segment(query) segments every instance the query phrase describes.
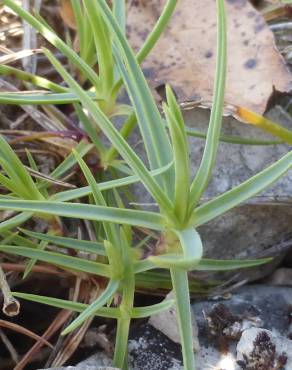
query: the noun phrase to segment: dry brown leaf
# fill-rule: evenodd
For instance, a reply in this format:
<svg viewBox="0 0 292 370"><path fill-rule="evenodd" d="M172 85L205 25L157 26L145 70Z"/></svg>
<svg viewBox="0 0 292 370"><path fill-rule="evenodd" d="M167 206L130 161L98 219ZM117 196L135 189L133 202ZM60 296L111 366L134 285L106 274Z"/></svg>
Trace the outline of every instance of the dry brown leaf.
<svg viewBox="0 0 292 370"><path fill-rule="evenodd" d="M180 102L200 103L209 107L212 98L216 53L216 8L214 0L180 0L167 29L143 65L144 70L152 85L156 88L166 83L171 84ZM227 0L226 5L228 24L228 73L225 100L227 104L246 107L251 110L261 114L265 111L267 102L273 91L273 86L277 91L286 92L292 88L291 75L286 67L282 58L276 49L273 34L269 29L260 13L246 0ZM156 21L165 3L165 0L130 0L128 14L128 31L131 43L137 51L140 47Z"/></svg>

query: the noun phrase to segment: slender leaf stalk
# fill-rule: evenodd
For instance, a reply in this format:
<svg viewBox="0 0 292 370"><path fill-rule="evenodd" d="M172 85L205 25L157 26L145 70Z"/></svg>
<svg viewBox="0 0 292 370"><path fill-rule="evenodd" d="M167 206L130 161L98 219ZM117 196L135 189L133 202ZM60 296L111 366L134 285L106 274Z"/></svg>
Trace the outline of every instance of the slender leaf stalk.
<svg viewBox="0 0 292 370"><path fill-rule="evenodd" d="M128 361L127 357L128 349L128 338L131 319L131 313L133 308L135 287L135 278L132 260L132 253L125 234L123 230L121 232L121 241L123 245L122 251L123 255L123 265L124 273L122 283L122 301L120 305L120 312L121 316L118 320L117 328L116 341L114 356L114 360L113 362L115 366L124 370L127 370L128 366L127 365Z"/></svg>
<svg viewBox="0 0 292 370"><path fill-rule="evenodd" d="M195 360L193 350L193 341L192 322L189 291L188 276L187 271L176 269L171 269L171 276L176 306L177 318L179 326L181 340L182 352L183 358L184 370L195 370Z"/></svg>

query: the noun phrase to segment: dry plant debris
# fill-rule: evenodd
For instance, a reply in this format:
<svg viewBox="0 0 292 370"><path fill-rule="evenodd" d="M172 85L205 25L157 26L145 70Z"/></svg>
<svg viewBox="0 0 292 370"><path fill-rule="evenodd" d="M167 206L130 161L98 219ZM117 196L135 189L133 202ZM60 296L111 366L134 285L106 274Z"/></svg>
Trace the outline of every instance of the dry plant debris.
<svg viewBox="0 0 292 370"><path fill-rule="evenodd" d="M212 99L214 75L215 71L216 39L216 11L213 0L207 0L200 2L193 0L180 0L169 26L144 64L144 69L153 87L157 88L167 82L174 88L180 103L199 104L209 106ZM286 92L292 88L291 76L275 46L274 38L262 16L247 0L226 0L228 19L228 70L227 87L225 100L227 104L245 107L260 114L264 113L268 101L273 91L273 86L277 91ZM138 0L131 0L129 4L128 23L128 31L133 46L138 50L160 14L165 1L159 0L152 1Z"/></svg>

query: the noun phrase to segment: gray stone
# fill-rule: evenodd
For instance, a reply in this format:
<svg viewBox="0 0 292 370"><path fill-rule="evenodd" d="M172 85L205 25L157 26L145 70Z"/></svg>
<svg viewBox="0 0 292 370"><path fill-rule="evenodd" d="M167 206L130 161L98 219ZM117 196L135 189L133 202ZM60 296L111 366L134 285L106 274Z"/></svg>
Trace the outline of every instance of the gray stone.
<svg viewBox="0 0 292 370"><path fill-rule="evenodd" d="M292 341L272 331L259 328L250 328L243 332L240 340L237 345L237 363L242 365L242 369L246 368L243 366L253 366L253 369L263 368L286 369L292 369Z"/></svg>
<svg viewBox="0 0 292 370"><path fill-rule="evenodd" d="M114 369L110 367L112 366L112 360L104 353L103 352L99 352L97 353L85 360L79 363L77 366L83 369L83 367L87 366L88 367L100 366L101 368Z"/></svg>
<svg viewBox="0 0 292 370"><path fill-rule="evenodd" d="M292 341L288 340L289 332L289 316L291 312L292 296L292 289L259 285L250 285L242 288L228 300L222 298L212 301L204 301L195 303L193 306L199 329L199 336L201 348L198 358L198 368L202 370L209 367L204 367L204 362L211 366L219 366L220 369L243 369L237 365L236 361L242 357L236 353L242 350L242 345L237 346L245 332L250 333L250 330L262 328L266 329L272 332L274 337L280 341L285 339L289 345ZM226 339L224 335L220 337L219 331L230 334L231 330L237 321L239 325L239 330L231 339L227 340L228 351L226 356L223 356L218 349ZM214 317L214 309L218 309L219 305L223 305L226 309L225 313L221 306L217 313L221 313L217 327L217 331L216 335L212 335L212 327L206 318ZM283 369L289 370L290 366ZM216 323L214 324L216 333ZM253 342L248 344L252 346ZM257 367L251 369L256 370Z"/></svg>
<svg viewBox="0 0 292 370"><path fill-rule="evenodd" d="M265 279L265 283L276 286L292 286L292 269L290 268L281 267L274 271L272 275Z"/></svg>
<svg viewBox="0 0 292 370"><path fill-rule="evenodd" d="M205 256L211 258L251 258L271 255L280 257L270 264L248 271L240 276L240 279L247 279L251 281L263 277L272 271L279 263L287 248L281 248L282 242L288 239L292 240L292 209L291 205L292 183L292 171L289 171L286 175L255 198L202 226L198 230L202 238ZM204 196L205 201L238 185L277 160L290 150L288 145L264 146L240 145L235 144L221 143L218 150L218 157L211 181ZM273 138L252 126L237 121L231 117L225 117L222 130L224 134L248 138L269 140ZM185 120L187 125L202 132L206 132L208 124L209 111L205 109L195 109L184 112ZM191 170L194 175L202 157L205 141L197 138L190 138L190 148ZM269 117L288 128L292 129L292 118L278 106L269 112ZM137 186L133 189L139 202L150 206L145 209L151 208L153 201L146 191ZM277 250L269 250L277 243ZM137 143L140 139L136 136L133 141ZM142 150L137 145L137 150L141 155ZM229 273L224 277L235 275Z"/></svg>
<svg viewBox="0 0 292 370"><path fill-rule="evenodd" d="M292 148L287 145L261 146L232 144L221 142L218 151L217 163L210 183L205 195L207 198L213 197L234 187L274 162L281 157ZM222 130L222 134L254 139L273 140L273 137L254 127L240 122L231 117L225 117L223 121ZM287 175L261 194L261 198L267 197L271 199L275 198L279 201L283 201L291 198L292 176L292 170ZM201 131L206 132L208 125L209 111L205 109L197 109L185 111L185 121L188 126ZM194 176L201 159L205 141L200 139L192 138L190 144L192 171ZM269 112L268 117L287 128L292 129L292 118L280 107L275 107Z"/></svg>
<svg viewBox="0 0 292 370"><path fill-rule="evenodd" d="M262 285L249 285L241 288L228 299L222 297L196 302L192 305L193 313L196 318L199 331L200 350L196 355L197 370L208 370L212 369L229 370L237 370L244 369L236 361L242 359L244 353L250 357L256 336L250 337L251 333L258 333L264 330L269 331L272 343L276 345L276 358L280 357L282 353L288 351L287 365L283 370L292 370L290 359L292 352L291 345L292 345L289 321L291 316L292 298L292 288L275 287ZM144 324L133 329L129 343L129 351L130 365L129 370L183 370L180 345L172 341L166 336L149 324ZM104 355L100 353L93 356L82 364L91 366L105 364L110 365L110 360ZM257 367L249 369L257 370ZM173 324L170 319L169 325Z"/></svg>

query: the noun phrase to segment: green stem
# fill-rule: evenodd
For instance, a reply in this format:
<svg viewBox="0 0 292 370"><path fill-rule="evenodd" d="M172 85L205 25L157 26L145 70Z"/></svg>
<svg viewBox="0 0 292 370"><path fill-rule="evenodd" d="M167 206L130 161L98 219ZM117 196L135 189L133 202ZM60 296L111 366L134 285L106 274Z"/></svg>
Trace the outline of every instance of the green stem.
<svg viewBox="0 0 292 370"><path fill-rule="evenodd" d="M0 75L17 77L17 79L22 81L31 83L39 87L40 87L56 92L60 93L64 92L68 92L68 89L59 85L54 83L51 81L47 79L27 72L25 72L13 67L5 65L0 65Z"/></svg>
<svg viewBox="0 0 292 370"><path fill-rule="evenodd" d="M127 370L128 344L128 339L130 324L130 319L120 318L118 321L116 338L115 351L114 357L113 364L117 367L124 370Z"/></svg>
<svg viewBox="0 0 292 370"><path fill-rule="evenodd" d="M122 296L123 294L122 302L120 306L120 317L118 320L116 339L114 358L113 362L115 366L124 370L128 370L127 360L128 344L128 340L131 318L131 313L133 306L134 301L135 283L135 278L132 257L131 253L131 249L129 245L125 234L122 229L121 236L122 252L123 256L124 276L122 282Z"/></svg>
<svg viewBox="0 0 292 370"><path fill-rule="evenodd" d="M168 0L168 1L163 10L157 22L152 30L148 36L145 42L142 47L137 54L136 58L137 56L138 63L142 63L144 60L149 54L159 39L161 35L165 29L175 9L177 2L177 0Z"/></svg>
<svg viewBox="0 0 292 370"><path fill-rule="evenodd" d="M102 88L102 92L103 96L107 98L110 94L114 83L114 66L113 55L111 49L111 39L109 31L106 24L101 16L97 7L94 1L89 0L85 0L84 3L90 23L91 23L94 40L98 59L99 73L101 77Z"/></svg>
<svg viewBox="0 0 292 370"><path fill-rule="evenodd" d="M182 351L184 367L185 370L195 370L195 360L193 350L193 334L192 329L190 301L189 289L188 276L187 271L176 269L171 269L171 276L176 305L177 314L177 318L179 326L181 339Z"/></svg>

